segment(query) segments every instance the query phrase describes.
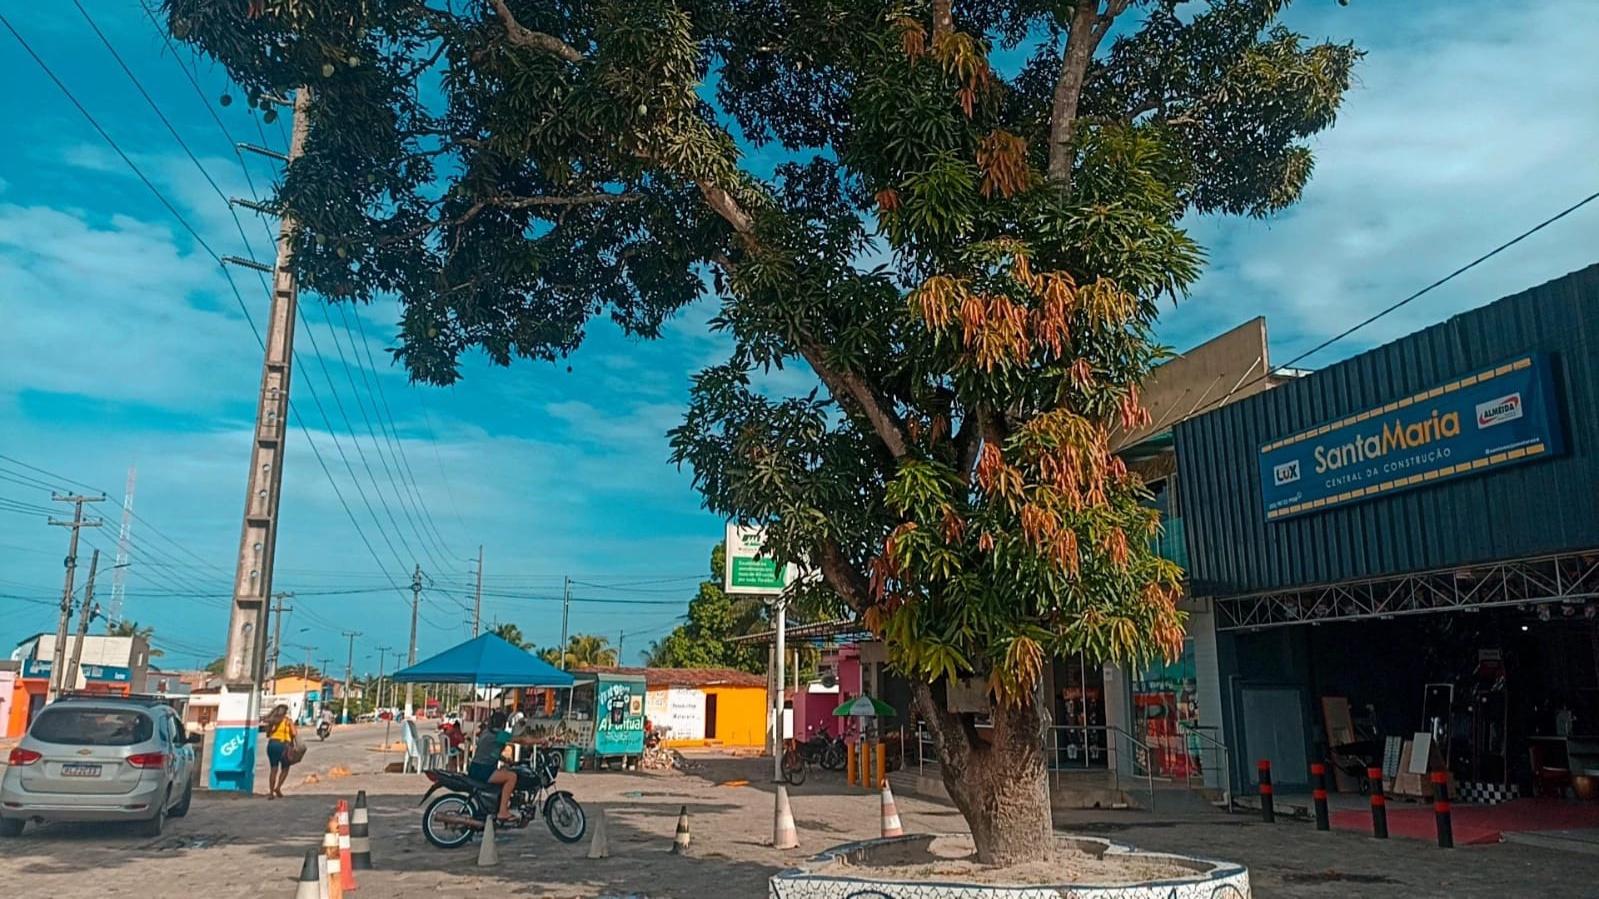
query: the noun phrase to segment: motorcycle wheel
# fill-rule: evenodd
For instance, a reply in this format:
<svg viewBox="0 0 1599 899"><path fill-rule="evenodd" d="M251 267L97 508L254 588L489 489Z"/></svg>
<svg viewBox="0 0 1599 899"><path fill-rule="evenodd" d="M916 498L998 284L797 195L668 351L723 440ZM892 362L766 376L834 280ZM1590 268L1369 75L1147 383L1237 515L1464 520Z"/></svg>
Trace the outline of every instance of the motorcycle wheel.
<svg viewBox="0 0 1599 899"><path fill-rule="evenodd" d="M581 840L586 830L586 815L580 804L569 795L557 794L546 803L544 809L544 816L551 833L560 841L566 843L575 843Z"/></svg>
<svg viewBox="0 0 1599 899"><path fill-rule="evenodd" d="M825 750L820 764L824 769L832 771L842 770L845 766L846 758L843 750L837 743L830 743Z"/></svg>
<svg viewBox="0 0 1599 899"><path fill-rule="evenodd" d="M472 808L466 797L459 794L445 794L433 800L423 812L422 827L425 838L436 847L444 849L460 848L471 841L476 832L470 829L451 826L436 819L441 814L468 818L474 817Z"/></svg>

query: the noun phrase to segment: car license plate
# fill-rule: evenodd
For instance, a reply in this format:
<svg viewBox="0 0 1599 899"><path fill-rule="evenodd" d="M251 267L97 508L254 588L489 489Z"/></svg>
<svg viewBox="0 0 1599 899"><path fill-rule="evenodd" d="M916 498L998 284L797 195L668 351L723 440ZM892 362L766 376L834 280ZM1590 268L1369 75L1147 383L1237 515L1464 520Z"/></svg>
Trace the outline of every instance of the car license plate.
<svg viewBox="0 0 1599 899"><path fill-rule="evenodd" d="M101 773L101 764L63 764L61 771L63 777L99 777Z"/></svg>

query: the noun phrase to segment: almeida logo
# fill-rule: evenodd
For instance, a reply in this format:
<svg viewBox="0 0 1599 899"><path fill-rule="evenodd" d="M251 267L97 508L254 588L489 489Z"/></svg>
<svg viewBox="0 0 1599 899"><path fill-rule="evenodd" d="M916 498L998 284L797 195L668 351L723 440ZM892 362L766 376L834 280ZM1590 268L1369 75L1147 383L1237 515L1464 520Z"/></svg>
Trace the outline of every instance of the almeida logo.
<svg viewBox="0 0 1599 899"><path fill-rule="evenodd" d="M1516 392L1478 404L1475 407L1477 426L1481 429L1523 418L1523 407L1521 394Z"/></svg>

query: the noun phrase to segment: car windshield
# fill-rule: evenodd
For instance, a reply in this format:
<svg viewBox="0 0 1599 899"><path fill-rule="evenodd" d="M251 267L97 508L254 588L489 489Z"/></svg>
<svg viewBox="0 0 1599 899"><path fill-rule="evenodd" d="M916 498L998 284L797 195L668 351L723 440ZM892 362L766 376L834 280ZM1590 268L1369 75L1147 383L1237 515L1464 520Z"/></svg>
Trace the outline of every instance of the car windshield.
<svg viewBox="0 0 1599 899"><path fill-rule="evenodd" d="M153 735L153 720L148 716L136 711L93 709L54 708L43 711L34 722L30 731L30 737L43 742L77 745L104 746L127 746L150 740Z"/></svg>

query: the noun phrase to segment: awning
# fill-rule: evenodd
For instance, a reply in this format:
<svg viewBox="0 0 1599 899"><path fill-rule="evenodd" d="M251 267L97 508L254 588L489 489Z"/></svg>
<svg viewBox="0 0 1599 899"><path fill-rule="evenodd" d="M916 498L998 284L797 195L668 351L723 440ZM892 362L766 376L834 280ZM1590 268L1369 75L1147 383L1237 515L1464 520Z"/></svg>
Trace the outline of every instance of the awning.
<svg viewBox="0 0 1599 899"><path fill-rule="evenodd" d="M394 673L392 679L397 682L460 683L501 686L542 686L569 687L574 683L571 675L514 646L495 634L487 633Z"/></svg>

